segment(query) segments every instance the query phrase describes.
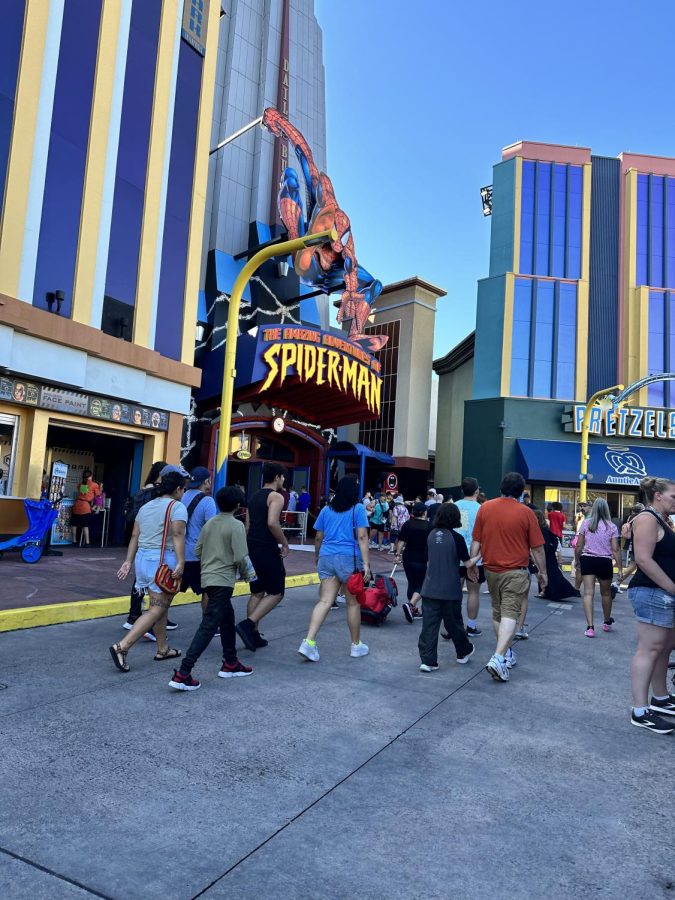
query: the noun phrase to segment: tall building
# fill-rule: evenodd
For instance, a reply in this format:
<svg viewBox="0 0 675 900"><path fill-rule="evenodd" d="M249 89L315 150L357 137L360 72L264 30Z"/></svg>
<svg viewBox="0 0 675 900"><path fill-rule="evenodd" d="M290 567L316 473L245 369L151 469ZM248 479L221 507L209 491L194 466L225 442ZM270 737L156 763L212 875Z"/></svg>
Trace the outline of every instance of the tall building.
<svg viewBox="0 0 675 900"><path fill-rule="evenodd" d="M489 276L479 282L472 395L465 405L463 459L464 474L477 474L487 491L495 495L503 471L519 469L530 484L536 501L559 500L572 512L578 493L580 458L579 434L586 401L597 390L673 369L675 340L675 319L670 315L675 301L675 160L625 152L615 157L594 156L589 148L522 142L504 148L501 161L494 167ZM671 385L660 383L640 391L618 412L593 411L591 438L589 496L605 496L617 518L634 501L639 480L646 472L675 476L675 412L671 412Z"/></svg>
<svg viewBox="0 0 675 900"><path fill-rule="evenodd" d="M193 364L202 254L202 241L221 7L217 0L14 0L0 12L0 335L0 443L3 495L38 496L56 461L68 464L67 497L86 466L92 469L111 500L111 535L122 532L122 503L154 458L179 459L183 417L189 410L191 389L200 383L200 372Z"/></svg>

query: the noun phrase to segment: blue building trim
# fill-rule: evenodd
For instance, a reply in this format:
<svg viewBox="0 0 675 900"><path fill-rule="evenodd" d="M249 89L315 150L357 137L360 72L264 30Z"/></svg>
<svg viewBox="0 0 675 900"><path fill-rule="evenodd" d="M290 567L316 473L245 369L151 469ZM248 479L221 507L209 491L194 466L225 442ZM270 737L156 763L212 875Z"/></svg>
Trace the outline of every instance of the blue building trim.
<svg viewBox="0 0 675 900"><path fill-rule="evenodd" d="M501 396L501 382L504 326L504 308L506 285L506 275L481 280L478 283L478 293L476 321L481 324L476 330L475 358L473 388L473 399L479 399Z"/></svg>
<svg viewBox="0 0 675 900"><path fill-rule="evenodd" d="M516 160L514 158L497 164L493 168L493 205L491 219L490 265L489 274L494 276L513 271L515 196L515 172Z"/></svg>

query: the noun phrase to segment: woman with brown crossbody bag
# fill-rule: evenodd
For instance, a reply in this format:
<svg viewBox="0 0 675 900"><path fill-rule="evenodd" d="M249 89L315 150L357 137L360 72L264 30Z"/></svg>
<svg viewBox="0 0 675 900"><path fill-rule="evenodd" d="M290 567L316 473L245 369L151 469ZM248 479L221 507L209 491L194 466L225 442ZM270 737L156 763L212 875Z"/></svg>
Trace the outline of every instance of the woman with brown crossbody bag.
<svg viewBox="0 0 675 900"><path fill-rule="evenodd" d="M118 579L125 580L134 561L137 591L149 593L149 609L140 616L123 639L109 648L114 663L121 672L128 672L127 654L132 645L153 627L157 640L157 652L153 659L157 661L179 658L182 654L179 650L169 647L166 636L167 614L173 598L179 590L185 561L185 532L188 515L187 510L181 501L184 493L187 474L176 466L167 466L162 473L158 497L141 507L136 518L125 561L118 571Z"/></svg>

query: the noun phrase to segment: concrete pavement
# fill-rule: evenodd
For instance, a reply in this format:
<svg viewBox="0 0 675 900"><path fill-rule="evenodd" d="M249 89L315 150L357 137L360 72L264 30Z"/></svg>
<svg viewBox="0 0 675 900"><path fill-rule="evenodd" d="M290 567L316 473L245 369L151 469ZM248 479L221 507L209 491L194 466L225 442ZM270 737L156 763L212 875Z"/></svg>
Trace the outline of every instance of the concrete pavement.
<svg viewBox="0 0 675 900"><path fill-rule="evenodd" d="M255 666L253 678L218 680L220 646L214 641L194 670L204 687L188 695L167 688L173 664L152 661L153 645L140 643L131 651L128 676L114 669L106 648L119 633L121 616L0 634L0 749L3 815L0 819L0 896L10 898L235 898L468 898L662 898L675 896L675 866L672 861L672 740L630 727L628 666L636 632L625 594L616 601L616 632L586 640L580 604L552 604L532 598L528 617L531 639L518 645L519 663L509 684L494 683L482 668L492 652L488 597L483 594L477 653L467 666L456 665L451 645L441 642L438 673L419 674L416 642L419 626L406 624L399 607L382 629L363 629L371 655L351 660L344 610L332 612L319 636L320 664L304 663L295 651L304 633L317 588L293 589L263 625L271 646L253 655L242 649L241 658ZM186 650L199 619L196 605L176 608L172 644ZM234 602L241 614L245 597Z"/></svg>

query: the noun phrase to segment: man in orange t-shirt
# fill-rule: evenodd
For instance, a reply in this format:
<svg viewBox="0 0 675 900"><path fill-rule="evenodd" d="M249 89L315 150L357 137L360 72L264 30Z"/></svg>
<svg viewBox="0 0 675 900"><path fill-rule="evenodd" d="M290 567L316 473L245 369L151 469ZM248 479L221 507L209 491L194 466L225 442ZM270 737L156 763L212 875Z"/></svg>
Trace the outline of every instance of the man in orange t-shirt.
<svg viewBox="0 0 675 900"><path fill-rule="evenodd" d="M537 577L541 594L546 589L547 582L543 535L533 511L517 500L524 492L525 482L520 473L509 473L504 476L500 487L501 497L482 504L477 514L472 536L471 557L482 556L492 603L493 624L497 640L496 650L486 667L492 678L502 681L509 681L509 671L517 662L511 647L519 617L528 597L530 581L528 570L529 559L531 553L539 571Z"/></svg>

